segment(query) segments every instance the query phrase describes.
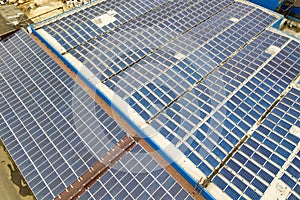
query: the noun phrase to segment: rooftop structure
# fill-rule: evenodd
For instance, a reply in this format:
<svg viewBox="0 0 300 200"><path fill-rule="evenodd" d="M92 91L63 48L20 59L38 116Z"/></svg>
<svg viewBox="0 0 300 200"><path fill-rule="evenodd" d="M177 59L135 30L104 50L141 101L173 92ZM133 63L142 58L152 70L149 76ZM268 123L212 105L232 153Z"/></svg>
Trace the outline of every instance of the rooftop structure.
<svg viewBox="0 0 300 200"><path fill-rule="evenodd" d="M16 6L12 5L7 5L3 6L0 6L0 40L6 36L14 32L22 27L25 27L32 23L23 12L20 11Z"/></svg>
<svg viewBox="0 0 300 200"><path fill-rule="evenodd" d="M2 61L7 66L2 69L7 75L1 83L9 83L10 93L2 92L2 125L4 132L1 137L38 199L43 199L45 193L50 198L78 197L82 199L98 199L102 197L129 199L161 198L172 199L196 198L182 182L177 183L161 164L157 163L138 142L142 140L149 144L199 193L207 199L300 199L299 173L300 125L300 86L300 40L276 29L282 20L281 15L246 1L239 0L175 0L171 1L163 0L148 1L136 0L92 2L79 8L32 26L28 29L97 94L98 98L110 106L116 115L124 120L137 134L125 131L97 104L57 65L35 44L25 32L19 32L1 44L7 55ZM45 152L56 151L61 159L62 170L45 154L43 149L34 148L43 155L56 174L50 177L59 180L54 184L43 175L43 167L23 168L22 162L40 164L39 159L29 153L26 142L22 143L27 137L18 134L20 128L14 129L12 124L19 124L28 132L25 122L29 115L22 121L20 115L25 111L9 104L17 103L24 106L37 125L35 132L45 136L50 146ZM23 54L21 61L14 59L12 51L26 48L40 64L34 64ZM31 178L33 168L43 182L41 189ZM81 143L89 154L86 158L76 149L77 143ZM39 146L45 145L31 135L29 139ZM22 152L13 152L16 144L20 145ZM13 70L8 63L9 59L16 62ZM21 90L14 82L25 83ZM68 160L78 154L79 159ZM67 175L63 175L64 170L70 171ZM19 156L24 160L18 164ZM30 64L23 64L25 59ZM60 138L57 145L55 138ZM16 74L14 78L9 74ZM38 117L43 113L45 117ZM37 94L31 93L38 90Z"/></svg>
<svg viewBox="0 0 300 200"><path fill-rule="evenodd" d="M172 178L168 172L147 152L130 137L86 92L32 39L23 31L19 31L1 42L0 50L2 55L1 60L1 114L0 122L1 128L0 137L37 199L61 199L78 198L92 185L97 183L99 177L103 175L106 179L100 178L99 181L107 183L101 187L107 192L106 197L132 199L155 193L156 189L158 194L167 198L193 199L185 189ZM118 180L108 177L117 172L129 175L123 177L128 185L123 184L123 190L117 186L114 190L113 186L123 179ZM91 187L91 192L95 192Z"/></svg>

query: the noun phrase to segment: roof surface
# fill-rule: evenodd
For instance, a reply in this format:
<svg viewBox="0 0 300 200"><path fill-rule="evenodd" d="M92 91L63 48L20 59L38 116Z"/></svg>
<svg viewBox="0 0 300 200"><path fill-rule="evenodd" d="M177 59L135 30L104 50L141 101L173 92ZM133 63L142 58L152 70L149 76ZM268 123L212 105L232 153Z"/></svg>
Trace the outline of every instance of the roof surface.
<svg viewBox="0 0 300 200"><path fill-rule="evenodd" d="M112 173L126 173L131 176L132 183L126 179L129 185L123 184L123 191L119 187L114 189L112 185L119 184L117 180L110 179L109 184L103 184L102 189L108 191L105 197L134 199L140 196L155 194L161 197L169 198L192 199L185 189L157 162L153 158L142 146L136 144L118 124L53 60L26 32L22 30L0 42L0 48L1 56L0 60L1 66L1 94L0 137L37 199L58 199L79 198L89 186L97 182L100 175L108 176ZM136 164L132 166L133 162L126 163L130 156L134 156ZM94 198L104 197L94 194ZM148 188L145 182L153 186ZM137 189L136 193L131 192L135 188ZM104 181L103 177L98 181ZM92 187L90 192L94 191Z"/></svg>
<svg viewBox="0 0 300 200"><path fill-rule="evenodd" d="M28 19L26 15L22 12L14 5L6 5L4 6L0 6L0 38L3 38L9 34L14 32L20 28L24 26L24 27L33 22L30 20L26 20Z"/></svg>
<svg viewBox="0 0 300 200"><path fill-rule="evenodd" d="M94 2L81 8L56 17L33 26L32 31L40 39L122 117L183 176L208 199L271 199L275 198L292 199L300 199L299 171L300 127L299 87L300 61L300 40L287 35L271 27L275 23L280 20L282 16L245 1L224 0L220 1L192 0L155 1L131 0L116 1ZM106 175L102 176L82 197L95 197L97 193L104 195L111 195L115 192L127 188L122 181L112 185L119 189L108 191L103 189L103 185L109 184L110 180L121 180L126 175L110 169ZM133 168L123 158L115 166L125 167L130 174ZM168 191L157 191L152 198L158 199L163 195L172 195ZM128 195L135 199L135 193L121 192L117 195ZM148 191L142 183L140 191ZM128 160L137 161L128 153ZM158 187L161 183L152 183Z"/></svg>

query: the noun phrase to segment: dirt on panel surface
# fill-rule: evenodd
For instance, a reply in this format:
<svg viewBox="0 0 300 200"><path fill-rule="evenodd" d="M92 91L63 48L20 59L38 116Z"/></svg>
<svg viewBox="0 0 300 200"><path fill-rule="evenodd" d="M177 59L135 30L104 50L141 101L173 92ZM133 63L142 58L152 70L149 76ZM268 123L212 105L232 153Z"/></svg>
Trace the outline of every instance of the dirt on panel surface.
<svg viewBox="0 0 300 200"><path fill-rule="evenodd" d="M1 143L0 145L0 196L0 200L33 200L35 199L31 192L29 188L26 184L24 180L15 165L10 159L8 152L5 149Z"/></svg>
<svg viewBox="0 0 300 200"><path fill-rule="evenodd" d="M38 22L51 17L62 13L77 6L79 6L83 4L84 3L80 0L29 0L5 0L5 2L2 1L4 0L0 0L1 1L7 5L9 5L14 4L30 18L32 18L33 23L34 22ZM76 6L74 3L72 2L76 2Z"/></svg>

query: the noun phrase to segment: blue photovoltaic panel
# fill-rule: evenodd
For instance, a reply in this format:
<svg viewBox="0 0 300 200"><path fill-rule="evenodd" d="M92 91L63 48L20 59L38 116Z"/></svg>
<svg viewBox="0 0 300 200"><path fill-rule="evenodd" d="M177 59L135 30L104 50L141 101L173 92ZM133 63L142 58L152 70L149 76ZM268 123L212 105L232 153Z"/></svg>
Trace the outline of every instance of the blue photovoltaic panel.
<svg viewBox="0 0 300 200"><path fill-rule="evenodd" d="M184 0L176 0L152 11L136 19L131 21L116 29L100 37L90 41L69 51L70 53L83 63L101 82L109 78L137 62L151 52L195 26L205 20L213 14L218 12L227 5L231 4L231 0L225 0L221 2L216 0L212 1Z"/></svg>
<svg viewBox="0 0 300 200"><path fill-rule="evenodd" d="M283 78L290 82L297 75L295 72L290 75L297 66L297 61L284 69L281 69L279 65L270 70L270 63L257 73L246 85L250 85L256 80L256 85L269 84L263 87L267 90L253 99L253 92L243 93L241 91L249 91L245 85L240 91L236 90L253 74L272 56L264 52L271 45L283 46L289 39L269 31L264 32L236 55L231 58L218 69L208 76L189 92L180 98L163 112L153 119L150 124L164 136L180 149L207 177L219 164L247 132L252 125L257 121L256 109L267 96L267 92L274 93L273 101L280 95L287 83L280 85L277 91L271 88L275 83L280 82L278 79ZM270 75L269 77L265 75L266 79L261 79L262 74L269 72L276 73L279 69L282 70L281 76L277 77L277 81ZM284 53L292 50L286 47ZM266 111L267 107L265 107L259 112ZM277 61L275 56L272 61ZM244 99L238 101L241 96Z"/></svg>
<svg viewBox="0 0 300 200"><path fill-rule="evenodd" d="M233 4L198 26L192 29L175 41L166 45L163 49L167 51L176 53L179 52L186 56L186 58L192 61L194 65L198 66L197 70L199 74L203 76L231 55L237 50L243 46L252 38L261 32L275 20L275 17L267 13L244 4L238 3Z"/></svg>
<svg viewBox="0 0 300 200"><path fill-rule="evenodd" d="M224 45L218 40L223 40L225 36L222 36L223 32L226 32L226 37L228 37L226 41L225 40L222 42L228 42L227 46L237 45L236 47L241 46L240 42L235 43L232 43L231 39L236 40L241 37L246 33L241 30L245 29L246 22L251 21L255 21L259 20L264 23L268 20L272 20L272 17L265 13L261 11L256 17L259 19L251 18L250 17L255 10L255 8L251 6L237 2L231 5L194 28L189 31L179 38L173 42L171 42L162 48L171 52L179 52L187 56L192 55L194 52L199 51L200 47L211 40L215 42L220 42L221 45ZM263 25L258 23L249 29L261 29L260 25ZM210 44L213 46L216 44L212 43ZM219 46L216 50L220 50ZM234 18L238 21L233 21ZM261 26L265 28L265 25ZM233 30L232 27L236 27ZM241 42L245 42L245 40L241 41Z"/></svg>
<svg viewBox="0 0 300 200"><path fill-rule="evenodd" d="M300 115L299 111L300 107L300 91L296 89L292 89L285 96L267 116L262 123L252 135L239 149L220 171L220 173L212 180L215 184L233 199L244 199L248 198L253 199L260 199L270 184L281 169L283 165L291 154L300 141L300 137L290 132L290 130L293 125L299 127L300 123ZM292 189L292 193L290 195L290 199L296 196L298 200L300 195L299 186L299 161L299 151L298 154L292 159L284 173L280 178L282 180Z"/></svg>
<svg viewBox="0 0 300 200"><path fill-rule="evenodd" d="M112 81L107 81L106 85L112 89L120 96L129 103L129 105L137 111L145 120L149 119L150 115L154 115L164 107L169 104L178 96L184 92L191 84L179 73L180 69L173 66L177 64L177 59L170 54L169 53L158 50L158 52L144 59L120 74L112 78Z"/></svg>
<svg viewBox="0 0 300 200"><path fill-rule="evenodd" d="M103 109L61 69L23 30L0 42L0 80L1 94L0 105L1 109L0 130L0 137L35 195L39 199L52 199L59 194L91 167L126 134Z"/></svg>
<svg viewBox="0 0 300 200"><path fill-rule="evenodd" d="M245 4L235 3L190 31L168 44L160 50L146 57L146 58L123 71L104 83L125 100L147 121L161 111L198 81L209 73L229 56L244 45L248 40L256 35L260 32L276 18ZM256 23L246 32L242 32L249 23ZM176 58L177 53L183 54L183 60ZM232 18L239 19L236 23L230 20ZM209 29L209 33L203 33Z"/></svg>
<svg viewBox="0 0 300 200"><path fill-rule="evenodd" d="M293 50L298 48L294 47L292 41L261 70L237 92L208 119L200 125L198 130L194 132L194 139L199 139L198 137L203 138L203 134L205 137L199 145L208 147L208 149L213 151L218 158L221 159L225 156L224 151L229 152L237 143L250 129L262 115L266 112L285 89L297 76L300 70L299 62L299 58L293 59L291 63L287 64L297 53L297 52ZM188 138L186 142L190 145L194 145L195 140ZM278 59L287 54L285 60ZM227 138L225 141L221 139L222 136ZM220 153L219 148L223 149L223 153ZM210 135L210 142L206 136ZM211 140L217 143L212 145ZM229 145L225 144L228 142L232 144Z"/></svg>
<svg viewBox="0 0 300 200"><path fill-rule="evenodd" d="M300 153L295 151L300 142L299 136L291 131L293 127L300 128L300 93L298 89L288 87L300 74L300 42L265 29L275 21L275 16L256 7L231 0L172 0L131 0L107 1L85 7L42 27L101 81L123 99L150 125L172 143L207 177L214 174L211 181L232 199L260 199L276 176L291 189L287 199L300 199ZM126 134L116 122L22 30L0 42L0 137L35 195L39 199L53 199L88 170ZM139 144L123 157L81 195L80 199L189 199L193 198ZM93 19L106 13L114 9L116 21L100 27L93 23ZM243 141L233 154L229 154L247 133L252 135ZM225 166L217 168L226 157Z"/></svg>
<svg viewBox="0 0 300 200"><path fill-rule="evenodd" d="M289 195L288 200L300 199L300 151L298 151L298 152L289 164L286 170L280 179L289 187L290 187L291 191ZM299 142L299 138L297 138L298 140ZM299 96L299 93L298 94Z"/></svg>
<svg viewBox="0 0 300 200"><path fill-rule="evenodd" d="M56 39L67 51L72 48L108 31L125 23L130 20L135 18L159 6L168 0L156 0L152 1L142 0L121 0L116 1L106 0L106 1L93 5L84 9L79 10L61 19L59 19L49 24L41 27ZM116 18L116 21L104 26L100 27L96 25L92 20L106 13L111 10L118 12L114 17Z"/></svg>
<svg viewBox="0 0 300 200"><path fill-rule="evenodd" d="M138 144L115 165L107 172L78 199L82 200L93 199L93 200L108 199L120 199L133 200L138 199L142 200L147 199L178 199L182 200L193 199L188 193L160 164L156 162L149 153Z"/></svg>

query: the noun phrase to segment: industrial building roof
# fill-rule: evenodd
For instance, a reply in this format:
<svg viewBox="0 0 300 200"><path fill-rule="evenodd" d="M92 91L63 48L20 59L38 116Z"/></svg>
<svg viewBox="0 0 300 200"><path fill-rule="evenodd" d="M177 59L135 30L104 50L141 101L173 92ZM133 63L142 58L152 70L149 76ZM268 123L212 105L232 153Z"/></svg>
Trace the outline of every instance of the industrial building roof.
<svg viewBox="0 0 300 200"><path fill-rule="evenodd" d="M100 177L99 181L110 182L101 187L106 191L106 198L125 198L130 199L155 193L156 189L158 194L167 198L193 199L186 190L157 162L153 158L144 148L135 142L90 96L25 32L21 30L1 42L1 94L0 137L37 199L61 199L78 198L90 186L97 182L102 173L105 177L122 172L129 186L123 185L123 191L117 186L114 190L113 186L120 183L116 179ZM145 181L139 179L138 175L144 177ZM147 184L154 186L148 188L145 184L147 179ZM163 180L157 181L160 176ZM135 193L130 190L136 189ZM91 187L91 192L95 191Z"/></svg>
<svg viewBox="0 0 300 200"><path fill-rule="evenodd" d="M80 8L31 26L29 30L44 43L101 98L119 115L199 192L207 199L300 199L299 173L300 125L299 75L300 71L300 41L273 28L282 20L282 16L246 1L221 0L157 0L153 1L139 0L93 2ZM41 169L37 166L32 167L43 181L45 187L36 186L37 182L29 183L38 199L42 199L46 187L50 198L62 198L74 195L83 199L96 199L100 197L130 199L173 199L192 198L185 189L179 184L140 145L135 143L129 133L124 132L92 99L88 100L87 94L65 75L61 69L53 64L50 58L37 59L44 52L40 49L33 57L43 64L34 64L36 72L31 75L23 66L23 59L31 61L23 55L19 61L11 52L26 46L27 50L39 49L37 45L25 45L33 42L23 31L8 39L10 42L21 38L23 42L12 47L4 42L0 43L8 55L1 62L13 59L17 67L11 70L8 64L2 69L9 74L20 68L9 87L12 92L2 94L3 108L8 107L12 99L18 99L20 105L33 104L35 97L30 91L32 86L40 88L37 94L42 97L39 107L45 115L50 117L48 122L43 121L38 111L27 108L36 122L38 133L45 126L51 130L58 129L57 135L52 138L46 129L43 133L52 145L47 151L57 151L70 174L64 175L52 160L45 155L60 186L46 180ZM0 138L20 145L23 152L14 152L14 146L4 142L13 155L28 155L26 165L40 161L26 149L25 136L17 135L20 131L12 129L11 115L22 121L14 105L1 116L3 126L9 131ZM90 161L82 157L82 163L68 161L70 154L76 146L63 130L69 130L68 134L77 136L94 160ZM82 188L79 182L95 164L99 172L97 180ZM13 82L22 82L25 72L32 85L25 83L21 91ZM21 161L18 165L24 176L31 180L31 169L24 168ZM67 142L69 151L62 146L55 146L55 137ZM113 148L123 144L123 154ZM56 116L61 116L67 123L63 126ZM108 155L115 156L117 162L112 162ZM26 90L25 100L21 96ZM38 140L33 138L34 143L39 144ZM35 149L42 154L43 149Z"/></svg>

